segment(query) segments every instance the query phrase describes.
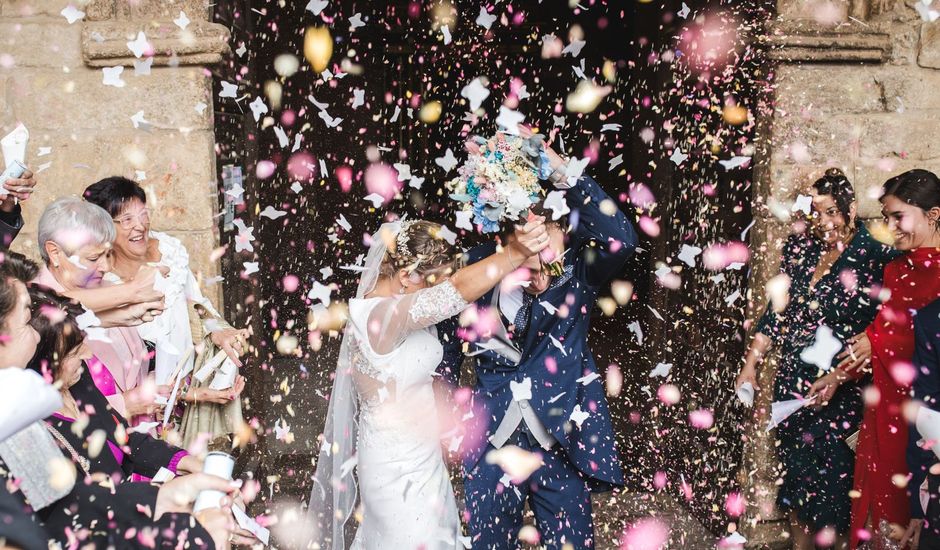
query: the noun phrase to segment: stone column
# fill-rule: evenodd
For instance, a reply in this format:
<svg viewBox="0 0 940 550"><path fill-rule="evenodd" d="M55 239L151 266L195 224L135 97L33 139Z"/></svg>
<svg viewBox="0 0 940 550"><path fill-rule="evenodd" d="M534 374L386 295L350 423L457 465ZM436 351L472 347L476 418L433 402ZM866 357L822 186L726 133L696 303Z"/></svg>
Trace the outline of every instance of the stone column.
<svg viewBox="0 0 940 550"><path fill-rule="evenodd" d="M35 226L46 203L64 194L79 193L89 184L104 176L122 175L139 181L148 193L148 202L154 210L153 227L181 238L190 251L193 267L207 277L218 273L217 262L209 258L217 243L216 228L217 199L210 73L203 66L218 62L228 50L228 29L210 22L208 6L201 0L0 0L0 130L4 135L18 123L24 123L31 133L27 163L37 174L38 190L24 205L25 227L13 248L36 257ZM136 40L141 31L148 45L138 58L128 43ZM106 72L121 70L118 87L106 84ZM76 19L71 24L63 13Z"/></svg>
<svg viewBox="0 0 940 550"><path fill-rule="evenodd" d="M775 114L760 122L759 150L755 171L755 228L751 231L752 271L750 282L750 319L759 315L765 302L763 284L779 270L779 251L790 225L772 212L788 209L794 198L829 166L840 167L855 185L860 204L860 216L869 221L880 217L878 198L881 184L889 177L915 167L940 172L940 66L940 23L925 23L907 2L880 0L825 1L778 0L779 17L767 30L775 62ZM763 389L748 431L744 463L738 477L749 497L749 507L740 527L751 547L787 547L786 520L774 506L777 476L774 438L765 431L774 376L774 358L769 358L761 369L759 383Z"/></svg>

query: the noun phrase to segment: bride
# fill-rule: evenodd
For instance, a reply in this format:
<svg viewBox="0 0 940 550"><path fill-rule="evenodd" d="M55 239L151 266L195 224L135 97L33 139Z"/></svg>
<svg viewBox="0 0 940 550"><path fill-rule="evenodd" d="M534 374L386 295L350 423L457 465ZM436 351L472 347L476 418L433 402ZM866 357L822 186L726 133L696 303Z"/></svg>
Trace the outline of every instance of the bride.
<svg viewBox="0 0 940 550"><path fill-rule="evenodd" d="M434 332L434 325L461 312L550 242L541 217L516 230L516 238L500 252L454 272L454 250L438 235L442 226L422 220L383 224L373 237L355 298L349 301L349 320L344 334L311 495L310 518L313 537L308 548L345 550L347 523L359 497L363 515L351 547L355 550L428 550L461 549L460 526L455 499L442 454L431 378L442 357L442 348Z"/></svg>

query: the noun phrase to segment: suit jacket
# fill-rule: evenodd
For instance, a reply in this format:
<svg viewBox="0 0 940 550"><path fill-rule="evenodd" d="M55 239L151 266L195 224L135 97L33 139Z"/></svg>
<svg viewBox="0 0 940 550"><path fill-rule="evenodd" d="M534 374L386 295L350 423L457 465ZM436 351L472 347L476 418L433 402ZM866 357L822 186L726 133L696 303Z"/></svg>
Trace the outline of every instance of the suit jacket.
<svg viewBox="0 0 940 550"><path fill-rule="evenodd" d="M21 212L21 207L17 204L11 213L0 212L0 247L9 248L12 242L22 228L24 224Z"/></svg>
<svg viewBox="0 0 940 550"><path fill-rule="evenodd" d="M464 450L464 467L470 472L486 451L489 437L499 425L513 397L511 386L528 378L532 381L530 404L546 429L558 442L578 469L586 476L594 490L609 490L611 486L624 484L602 379L596 375L595 363L587 343L591 314L601 288L632 255L639 241L635 229L619 209L609 215L600 210L605 201L615 204L592 178L585 176L565 193L570 212L569 221L573 228L568 237L565 265L572 267L569 278L559 281L534 299L526 331L514 344L522 353L518 364L495 351L485 350L477 355L477 381L471 403L477 411L469 420L468 431L486 435L470 442ZM476 262L495 252L495 243L488 243L469 251L468 263ZM487 308L494 304L494 289L476 301L477 308Z"/></svg>
<svg viewBox="0 0 940 550"><path fill-rule="evenodd" d="M914 319L915 349L912 361L916 371L916 376L912 384L912 398L922 401L924 405L934 410L940 411L940 298L918 311ZM907 463L912 476L907 486L911 499L911 515L915 518L923 518L923 512L919 497L919 489L925 478L930 467L937 462L937 458L931 450L921 448L917 443L922 437L913 425L908 432Z"/></svg>

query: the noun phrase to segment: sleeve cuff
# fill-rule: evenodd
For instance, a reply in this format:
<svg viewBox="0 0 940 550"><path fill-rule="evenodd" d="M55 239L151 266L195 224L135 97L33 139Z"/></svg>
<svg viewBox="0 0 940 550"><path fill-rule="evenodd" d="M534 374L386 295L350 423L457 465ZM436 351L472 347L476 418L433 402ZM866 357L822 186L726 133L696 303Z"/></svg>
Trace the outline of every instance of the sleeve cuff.
<svg viewBox="0 0 940 550"><path fill-rule="evenodd" d="M177 470L179 463L183 458L189 454L186 450L181 450L174 455L169 462L166 467L170 471L175 474L178 474Z"/></svg>

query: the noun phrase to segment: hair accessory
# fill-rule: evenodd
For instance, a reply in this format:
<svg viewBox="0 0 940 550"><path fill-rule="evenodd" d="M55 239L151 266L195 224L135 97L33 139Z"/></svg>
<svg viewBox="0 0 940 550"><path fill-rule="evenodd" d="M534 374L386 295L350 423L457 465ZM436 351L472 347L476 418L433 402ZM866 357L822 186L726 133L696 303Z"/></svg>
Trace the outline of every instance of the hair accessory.
<svg viewBox="0 0 940 550"><path fill-rule="evenodd" d="M413 220L406 220L401 223L401 228L398 233L396 239L396 245L395 256L405 264L409 264L413 263L417 260L408 248L409 232L410 228L417 221Z"/></svg>

